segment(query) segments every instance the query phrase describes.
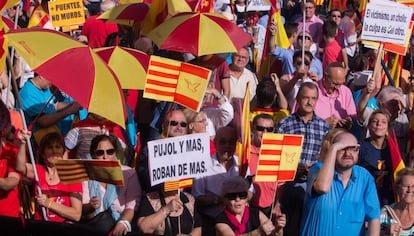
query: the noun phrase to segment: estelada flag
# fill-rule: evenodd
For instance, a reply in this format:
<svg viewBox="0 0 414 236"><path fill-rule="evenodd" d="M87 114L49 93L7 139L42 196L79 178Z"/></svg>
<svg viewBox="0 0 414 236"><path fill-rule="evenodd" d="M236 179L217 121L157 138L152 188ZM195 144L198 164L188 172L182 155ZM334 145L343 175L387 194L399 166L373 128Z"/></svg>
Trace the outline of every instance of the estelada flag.
<svg viewBox="0 0 414 236"><path fill-rule="evenodd" d="M68 160L57 160L55 164L59 177L62 183L74 183L89 180L94 180L106 183L117 185L124 185L124 180L121 168L119 161L90 160L70 159Z"/></svg>
<svg viewBox="0 0 414 236"><path fill-rule="evenodd" d="M181 67L181 62L174 60L157 56L151 56L147 74L143 97L152 99L157 100L173 102L174 98L179 76L180 71Z"/></svg>
<svg viewBox="0 0 414 236"><path fill-rule="evenodd" d="M263 135L255 181L258 182L275 182L290 181L294 180L302 149L304 136L302 135L281 134L271 133L264 133Z"/></svg>
<svg viewBox="0 0 414 236"><path fill-rule="evenodd" d="M195 65L187 63L182 63L181 66L177 85L176 89L176 93L174 97L174 102L182 105L194 111L198 112L201 106L205 91L206 90L211 73L211 70Z"/></svg>

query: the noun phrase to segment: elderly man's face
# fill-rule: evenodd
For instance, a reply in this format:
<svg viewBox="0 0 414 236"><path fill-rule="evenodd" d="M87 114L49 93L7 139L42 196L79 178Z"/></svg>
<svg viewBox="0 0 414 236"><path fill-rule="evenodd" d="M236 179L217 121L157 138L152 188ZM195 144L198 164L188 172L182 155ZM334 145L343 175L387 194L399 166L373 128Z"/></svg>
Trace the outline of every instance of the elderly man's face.
<svg viewBox="0 0 414 236"><path fill-rule="evenodd" d="M344 134L339 135L336 141L336 142L340 142L349 143L349 146L341 150L337 151L336 160L336 168L343 171L351 168L355 165L357 164L358 160L359 149L359 145L357 140L352 134L348 133L344 133Z"/></svg>
<svg viewBox="0 0 414 236"><path fill-rule="evenodd" d="M338 91L340 86L345 83L345 79L346 73L344 68L338 67L328 67L325 73L325 77L323 79L323 85L325 89L328 94L332 94L336 91Z"/></svg>
<svg viewBox="0 0 414 236"><path fill-rule="evenodd" d="M241 48L237 53L233 55L233 62L232 62L235 68L241 71L247 65L249 61L249 54L247 50L243 48Z"/></svg>
<svg viewBox="0 0 414 236"><path fill-rule="evenodd" d="M188 125L185 117L182 111L178 110L172 112L168 119L169 122L166 124L167 132L167 137L174 137L181 136L187 134L187 127Z"/></svg>

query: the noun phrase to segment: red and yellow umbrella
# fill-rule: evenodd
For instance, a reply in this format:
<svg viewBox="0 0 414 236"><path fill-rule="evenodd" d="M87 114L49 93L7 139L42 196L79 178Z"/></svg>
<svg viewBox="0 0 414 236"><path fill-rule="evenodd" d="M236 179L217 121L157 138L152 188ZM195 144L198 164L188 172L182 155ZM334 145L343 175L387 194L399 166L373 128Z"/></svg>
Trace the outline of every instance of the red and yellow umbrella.
<svg viewBox="0 0 414 236"><path fill-rule="evenodd" d="M149 7L147 4L143 3L131 3L129 4L125 4L117 6L105 12L96 19L99 19L106 20L109 22L111 22L119 24L132 26L136 23L143 21L148 13Z"/></svg>
<svg viewBox="0 0 414 236"><path fill-rule="evenodd" d="M109 65L109 67L113 70L120 82L121 88L126 89L136 89L143 90L145 85L145 81L150 58L150 56L143 52L134 49L116 46L112 47L98 48L93 50Z"/></svg>
<svg viewBox="0 0 414 236"><path fill-rule="evenodd" d="M251 36L246 33L240 28L221 14L213 13L180 13L170 18L153 30L148 35L157 45L161 49L182 52L186 52L198 56L210 54L230 52L236 52L242 47L246 45L252 40Z"/></svg>
<svg viewBox="0 0 414 236"><path fill-rule="evenodd" d="M82 106L92 112L108 119L124 127L126 114L124 97L118 80L115 75L105 62L89 47L81 43L62 33L46 29L36 28L28 29L12 30L5 34L9 42L25 60L32 69L40 75L51 82L57 87L72 97Z"/></svg>
<svg viewBox="0 0 414 236"><path fill-rule="evenodd" d="M7 32L12 29L14 29L14 22L11 20L3 16L1 16L1 19L3 23L3 25L5 32ZM17 28L21 28L18 26L17 24Z"/></svg>

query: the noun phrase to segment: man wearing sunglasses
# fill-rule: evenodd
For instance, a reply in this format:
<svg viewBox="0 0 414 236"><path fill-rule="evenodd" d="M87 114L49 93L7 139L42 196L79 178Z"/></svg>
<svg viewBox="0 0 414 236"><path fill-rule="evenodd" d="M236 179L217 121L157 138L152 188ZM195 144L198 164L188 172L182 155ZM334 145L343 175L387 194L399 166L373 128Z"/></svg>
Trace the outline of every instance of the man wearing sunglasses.
<svg viewBox="0 0 414 236"><path fill-rule="evenodd" d="M250 149L250 154L249 167L252 174L256 173L258 162L262 139L264 133L273 133L274 129L274 122L272 116L268 114L258 114L253 119L251 130L252 134L252 139ZM253 185L255 189L255 193L253 197L253 204L257 207L268 217L270 217L271 209L275 194L276 188L275 183L269 182L256 182L253 178ZM278 203L275 207L279 207Z"/></svg>
<svg viewBox="0 0 414 236"><path fill-rule="evenodd" d="M310 167L317 161L317 157L320 151L321 142L323 138L329 130L329 125L314 113L319 94L319 90L315 83L311 82L304 82L299 89L297 96L297 111L279 122L276 133L299 134L304 135L303 147L296 175L294 181L285 183L281 188L279 196L282 210L286 213L287 219L287 223L285 229L285 235L298 235L305 190L306 188L307 174Z"/></svg>

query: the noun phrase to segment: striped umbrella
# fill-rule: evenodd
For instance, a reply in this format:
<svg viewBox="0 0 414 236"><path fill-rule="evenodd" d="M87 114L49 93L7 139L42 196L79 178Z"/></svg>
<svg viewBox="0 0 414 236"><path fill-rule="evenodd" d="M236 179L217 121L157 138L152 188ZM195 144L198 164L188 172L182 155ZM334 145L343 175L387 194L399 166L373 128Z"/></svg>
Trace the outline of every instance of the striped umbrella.
<svg viewBox="0 0 414 236"><path fill-rule="evenodd" d="M126 114L124 97L118 80L106 63L89 47L62 33L52 30L37 28L28 29L12 30L5 34L9 42L25 60L32 69L64 92L72 97L82 106L90 112L94 113L106 118L125 128L125 120Z"/></svg>
<svg viewBox="0 0 414 236"><path fill-rule="evenodd" d="M236 52L242 47L246 45L252 40L251 36L246 33L240 28L221 14L213 13L188 12L178 14L170 18L153 30L148 35L159 47L160 49L190 53L197 56L219 53Z"/></svg>
<svg viewBox="0 0 414 236"><path fill-rule="evenodd" d="M106 20L109 22L111 22L123 25L133 26L134 24L135 23L140 22L144 20L148 12L149 8L147 4L143 3L128 3L130 4L125 4L117 6L105 12L96 19L99 19Z"/></svg>

